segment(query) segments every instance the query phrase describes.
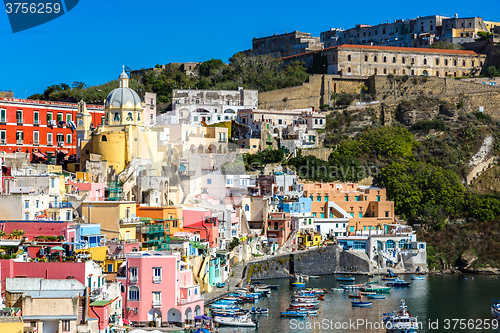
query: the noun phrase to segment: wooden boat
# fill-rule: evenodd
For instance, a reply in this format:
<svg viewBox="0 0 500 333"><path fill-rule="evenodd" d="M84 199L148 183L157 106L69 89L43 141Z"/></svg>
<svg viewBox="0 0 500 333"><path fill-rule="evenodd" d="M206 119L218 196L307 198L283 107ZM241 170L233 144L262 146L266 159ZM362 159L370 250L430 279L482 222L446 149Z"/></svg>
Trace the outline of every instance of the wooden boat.
<svg viewBox="0 0 500 333"><path fill-rule="evenodd" d="M370 307L372 306L372 302L357 301L353 301L351 302L353 307Z"/></svg>
<svg viewBox="0 0 500 333"><path fill-rule="evenodd" d="M355 281L355 278L353 277L337 277L336 280L339 281Z"/></svg>
<svg viewBox="0 0 500 333"><path fill-rule="evenodd" d="M301 282L292 282L292 286L295 287L305 287L305 283Z"/></svg>
<svg viewBox="0 0 500 333"><path fill-rule="evenodd" d="M245 316L224 317L220 316L214 316L213 321L219 324L220 325L230 326L247 327L256 327L258 326L258 322L247 315L243 315Z"/></svg>
<svg viewBox="0 0 500 333"><path fill-rule="evenodd" d="M348 294L348 297L351 298L359 299L363 297L363 295L359 293L357 294Z"/></svg>
<svg viewBox="0 0 500 333"><path fill-rule="evenodd" d="M305 317L308 315L304 312L296 311L287 311L283 312L280 312L280 316L283 317Z"/></svg>
<svg viewBox="0 0 500 333"><path fill-rule="evenodd" d="M307 288L306 290L313 293L321 294L328 293L328 289L326 288Z"/></svg>
<svg viewBox="0 0 500 333"><path fill-rule="evenodd" d="M393 281L397 278L395 277L387 277L385 276L381 278L381 280L386 281Z"/></svg>
<svg viewBox="0 0 500 333"><path fill-rule="evenodd" d="M371 286L366 286L362 288L361 287L361 291L369 292L384 293L389 293L391 289L391 288L387 286L373 285Z"/></svg>
<svg viewBox="0 0 500 333"><path fill-rule="evenodd" d="M307 300L297 299L293 299L292 302L292 304L307 304L318 305L319 303L319 301L317 300Z"/></svg>
<svg viewBox="0 0 500 333"><path fill-rule="evenodd" d="M382 295L376 294L374 295L368 295L368 298L371 299L385 299L385 295Z"/></svg>
<svg viewBox="0 0 500 333"><path fill-rule="evenodd" d="M414 280L425 280L425 276L424 275L414 276L416 275L411 275L411 279Z"/></svg>
<svg viewBox="0 0 500 333"><path fill-rule="evenodd" d="M292 308L299 308L314 309L318 308L318 306L314 304L304 303L291 303L290 306Z"/></svg>
<svg viewBox="0 0 500 333"><path fill-rule="evenodd" d="M390 282L387 283L387 286L398 287L406 287L410 286L411 282L412 281L407 281L397 278L394 281Z"/></svg>
<svg viewBox="0 0 500 333"><path fill-rule="evenodd" d="M249 313L254 314L262 315L263 314L267 314L269 313L269 309L267 308L263 309L259 307L252 307L252 308L249 312Z"/></svg>
<svg viewBox="0 0 500 333"><path fill-rule="evenodd" d="M365 295L373 295L377 293L375 292L362 291L361 293L360 291L360 294Z"/></svg>

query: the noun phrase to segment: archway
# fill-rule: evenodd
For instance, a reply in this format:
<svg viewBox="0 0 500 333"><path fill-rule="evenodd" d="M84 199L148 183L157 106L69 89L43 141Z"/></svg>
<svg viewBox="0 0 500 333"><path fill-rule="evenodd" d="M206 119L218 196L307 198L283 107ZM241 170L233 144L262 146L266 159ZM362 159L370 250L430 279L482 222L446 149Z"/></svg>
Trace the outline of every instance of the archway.
<svg viewBox="0 0 500 333"><path fill-rule="evenodd" d="M196 305L194 312L195 317L201 315L202 313L201 314L201 309L200 305Z"/></svg>
<svg viewBox="0 0 500 333"><path fill-rule="evenodd" d="M168 311L167 318L167 319L169 323L174 322L182 322L181 313L178 309L172 308Z"/></svg>
<svg viewBox="0 0 500 333"><path fill-rule="evenodd" d="M185 321L186 323L190 323L191 322L193 318L192 317L192 310L189 306L185 311Z"/></svg>
<svg viewBox="0 0 500 333"><path fill-rule="evenodd" d="M160 310L152 308L152 309L149 310L148 315L148 322L154 321L153 322L155 323L156 327L161 327L162 319L162 315Z"/></svg>
<svg viewBox="0 0 500 333"><path fill-rule="evenodd" d="M210 144L208 148L208 152L211 153L216 153L217 148L216 147L214 144Z"/></svg>
<svg viewBox="0 0 500 333"><path fill-rule="evenodd" d="M203 153L203 146L201 143L198 148L198 153Z"/></svg>
<svg viewBox="0 0 500 333"><path fill-rule="evenodd" d="M387 240L386 243L386 249L395 249L395 242L392 240Z"/></svg>

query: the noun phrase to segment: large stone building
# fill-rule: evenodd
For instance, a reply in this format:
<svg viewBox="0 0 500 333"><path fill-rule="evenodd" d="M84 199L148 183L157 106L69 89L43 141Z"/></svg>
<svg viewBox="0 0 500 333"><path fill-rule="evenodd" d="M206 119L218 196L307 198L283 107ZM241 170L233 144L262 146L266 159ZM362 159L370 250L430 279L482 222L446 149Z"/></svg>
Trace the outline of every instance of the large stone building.
<svg viewBox="0 0 500 333"><path fill-rule="evenodd" d="M333 74L365 76L378 75L407 75L449 77L459 77L479 74L486 59L485 55L478 54L474 51L441 49L397 47L361 45L342 45L325 49L320 53L326 64L326 73ZM285 62L298 61L304 61L307 67L317 66L313 62L319 57L315 57L314 51L306 54L284 58Z"/></svg>
<svg viewBox="0 0 500 333"><path fill-rule="evenodd" d="M295 32L282 34L281 35L275 34L271 36L259 38L254 38L252 41L252 48L249 52L255 55L270 55L274 57L281 57L319 50L323 49L323 43L321 43L319 37L312 37L310 33L294 31Z"/></svg>

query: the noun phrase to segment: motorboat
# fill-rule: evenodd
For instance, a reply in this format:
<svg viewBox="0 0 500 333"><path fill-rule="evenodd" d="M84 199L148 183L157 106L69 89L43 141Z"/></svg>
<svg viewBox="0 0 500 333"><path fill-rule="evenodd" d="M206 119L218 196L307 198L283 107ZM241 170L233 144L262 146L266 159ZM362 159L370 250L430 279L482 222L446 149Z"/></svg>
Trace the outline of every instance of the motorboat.
<svg viewBox="0 0 500 333"><path fill-rule="evenodd" d="M372 306L372 302L362 301L354 301L354 300L351 302L353 307L370 307Z"/></svg>
<svg viewBox="0 0 500 333"><path fill-rule="evenodd" d="M412 281L407 281L400 279L396 277L395 280L387 283L387 286L398 287L406 287L410 286L411 282Z"/></svg>
<svg viewBox="0 0 500 333"><path fill-rule="evenodd" d="M374 295L368 295L368 298L371 299L385 299L385 295L382 295L376 294Z"/></svg>
<svg viewBox="0 0 500 333"><path fill-rule="evenodd" d="M250 311L248 312L251 314L256 314L260 315L267 314L269 313L269 309L267 308L264 309L259 307L252 307Z"/></svg>
<svg viewBox="0 0 500 333"><path fill-rule="evenodd" d="M342 288L346 290L352 290L361 289L363 286L363 284L358 284L356 285L341 285L341 289Z"/></svg>
<svg viewBox="0 0 500 333"><path fill-rule="evenodd" d="M219 324L220 325L228 326L249 327L254 327L254 328L258 327L258 321L252 318L248 315L242 315L240 316L225 317L223 316L214 316L213 321Z"/></svg>
<svg viewBox="0 0 500 333"><path fill-rule="evenodd" d="M491 310L492 314L495 319L499 319L500 321L500 301L496 300L494 300L494 302L492 306L491 305Z"/></svg>
<svg viewBox="0 0 500 333"><path fill-rule="evenodd" d="M394 311L391 313L389 313L387 317L383 318L383 322L385 323L387 333L416 333L419 327L417 317L413 317L407 309L404 298L400 302L400 307L399 311Z"/></svg>
<svg viewBox="0 0 500 333"><path fill-rule="evenodd" d="M303 282L293 282L290 284L294 287L305 287L305 283Z"/></svg>
<svg viewBox="0 0 500 333"><path fill-rule="evenodd" d="M411 280L425 280L426 277L424 275L420 275L414 276L416 275L411 275Z"/></svg>
<svg viewBox="0 0 500 333"><path fill-rule="evenodd" d="M355 281L355 278L353 277L337 277L336 280L339 281L353 281L351 282Z"/></svg>
<svg viewBox="0 0 500 333"><path fill-rule="evenodd" d="M391 289L391 287L387 286L375 285L371 285L369 286L364 286L359 290L366 292L387 293L389 293Z"/></svg>

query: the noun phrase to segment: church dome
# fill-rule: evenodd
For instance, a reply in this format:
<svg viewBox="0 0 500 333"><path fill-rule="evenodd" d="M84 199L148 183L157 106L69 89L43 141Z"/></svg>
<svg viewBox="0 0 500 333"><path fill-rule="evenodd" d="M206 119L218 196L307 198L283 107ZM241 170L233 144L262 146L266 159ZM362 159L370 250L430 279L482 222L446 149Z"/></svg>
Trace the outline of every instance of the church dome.
<svg viewBox="0 0 500 333"><path fill-rule="evenodd" d="M105 104L105 109L109 110L114 109L120 110L122 109L142 111L142 103L140 98L138 94L132 89L128 87L128 77L124 70L119 76L120 86L121 87L117 88L110 92L106 99Z"/></svg>

